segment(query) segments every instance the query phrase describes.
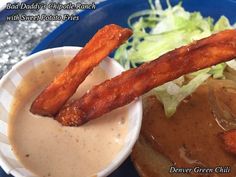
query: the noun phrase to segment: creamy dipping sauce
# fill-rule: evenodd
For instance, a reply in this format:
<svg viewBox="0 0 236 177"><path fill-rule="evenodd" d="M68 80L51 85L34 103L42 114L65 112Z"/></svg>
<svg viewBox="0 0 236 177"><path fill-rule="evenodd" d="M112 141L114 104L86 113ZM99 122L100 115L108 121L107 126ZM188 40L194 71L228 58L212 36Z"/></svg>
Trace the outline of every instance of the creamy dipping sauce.
<svg viewBox="0 0 236 177"><path fill-rule="evenodd" d="M9 138L14 152L23 165L37 176L44 177L83 177L94 176L108 165L115 157L121 149L127 132L128 124L128 112L127 107L120 108L109 113L80 127L64 127L56 121L51 118L43 117L31 114L29 110L31 103L36 97L54 77L56 73L62 70L69 60L64 58L54 60L48 59L42 64L39 65L36 69L32 69L23 79L15 94L15 99L12 104L11 115L8 128ZM109 77L102 68L96 67L94 70L79 87L73 98L81 96L94 85L100 83Z"/></svg>

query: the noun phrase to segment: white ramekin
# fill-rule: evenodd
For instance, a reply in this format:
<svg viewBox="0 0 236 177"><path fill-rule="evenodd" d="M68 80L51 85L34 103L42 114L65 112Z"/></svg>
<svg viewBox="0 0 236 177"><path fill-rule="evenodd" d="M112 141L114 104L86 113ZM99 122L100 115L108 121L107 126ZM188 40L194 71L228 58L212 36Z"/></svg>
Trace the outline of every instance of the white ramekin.
<svg viewBox="0 0 236 177"><path fill-rule="evenodd" d="M31 172L24 167L16 157L11 149L11 145L9 142L7 133L8 125L8 121L11 104L13 100L13 97L17 87L26 74L33 68L36 67L46 59L51 58L57 59L57 56L73 56L82 48L78 47L59 47L61 48L56 48L44 50L29 56L24 59L13 67L0 81L0 165L7 174L11 174L16 177L30 177L34 176ZM120 166L120 165L128 156L131 152L132 148L138 137L140 130L142 118L142 106L141 97L130 104L128 109L129 113L128 122L128 132L126 136L125 141L121 150L107 167L101 171L97 173L97 177L102 177L107 176ZM107 73L111 78L119 74L124 70L122 66L114 60L108 57L102 61L100 65Z"/></svg>

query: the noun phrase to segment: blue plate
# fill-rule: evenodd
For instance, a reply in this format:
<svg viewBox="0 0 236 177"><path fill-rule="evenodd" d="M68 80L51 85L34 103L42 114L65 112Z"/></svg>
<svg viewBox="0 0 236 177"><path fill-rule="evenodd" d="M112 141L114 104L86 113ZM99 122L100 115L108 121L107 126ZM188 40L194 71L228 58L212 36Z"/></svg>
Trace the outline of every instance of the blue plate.
<svg viewBox="0 0 236 177"><path fill-rule="evenodd" d="M91 38L96 31L102 27L107 24L113 23L118 24L122 26L127 27L127 19L129 15L136 11L149 8L147 0L109 0L104 2L97 5L97 9L92 11L84 11L79 14L81 20L77 21L68 21L64 23L46 37L41 43L36 46L32 52L33 53L37 52L44 49L63 46L84 46L87 41ZM229 18L231 23L236 22L236 0L183 0L183 5L187 11L199 11L205 16L210 16L217 20L222 14ZM139 177L133 166L129 158L109 177ZM2 171L0 171L0 177L10 177ZM178 0L170 0L173 5L179 2ZM166 6L163 0L162 0L164 8Z"/></svg>

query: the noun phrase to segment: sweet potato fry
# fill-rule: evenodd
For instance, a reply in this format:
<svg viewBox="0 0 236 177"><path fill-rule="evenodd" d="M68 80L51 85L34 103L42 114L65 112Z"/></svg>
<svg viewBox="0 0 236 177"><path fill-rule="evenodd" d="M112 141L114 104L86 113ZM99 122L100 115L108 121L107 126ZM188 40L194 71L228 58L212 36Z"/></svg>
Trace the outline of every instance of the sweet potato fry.
<svg viewBox="0 0 236 177"><path fill-rule="evenodd" d="M234 130L230 130L219 134L220 137L223 141L225 150L231 153L236 154L236 129L232 129Z"/></svg>
<svg viewBox="0 0 236 177"><path fill-rule="evenodd" d="M117 25L112 24L104 27L97 32L91 40L87 43L83 49L79 51L77 55L73 58L63 72L58 75L54 80L34 101L31 106L30 112L44 116L54 116L65 103L74 93L79 85L83 82L86 77L93 69L97 65L113 50L119 46L125 41L132 35L132 31L126 28L123 28Z"/></svg>
<svg viewBox="0 0 236 177"><path fill-rule="evenodd" d="M126 105L135 99L135 98L164 83L176 79L182 75L202 69L234 58L236 57L236 30L227 30L213 35L209 37L192 43L192 44L178 48L163 55L157 59L149 63L146 63L137 68L131 69L122 73L121 75L106 81L94 87L87 93L79 99L65 106L55 118L64 125L77 126L96 118L116 108Z"/></svg>

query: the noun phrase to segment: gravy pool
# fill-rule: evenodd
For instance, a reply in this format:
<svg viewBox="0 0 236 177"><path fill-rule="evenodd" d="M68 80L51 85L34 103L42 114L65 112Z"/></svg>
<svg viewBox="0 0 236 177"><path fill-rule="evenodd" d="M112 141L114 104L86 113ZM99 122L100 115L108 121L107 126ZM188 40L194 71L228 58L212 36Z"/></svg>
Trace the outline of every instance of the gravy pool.
<svg viewBox="0 0 236 177"><path fill-rule="evenodd" d="M44 177L85 177L94 176L100 171L106 167L118 153L122 146L127 132L128 123L127 119L128 115L127 107L120 108L107 114L80 127L63 127L56 121L51 118L43 117L31 114L29 111L31 103L36 97L54 77L57 73L61 71L69 60L63 58L56 61L48 58L44 63L39 65L36 69L32 69L23 79L15 94L15 98L12 104L11 116L8 129L9 139L15 154L23 165L37 176ZM94 70L79 87L73 98L81 96L93 86L109 78L102 68L96 67Z"/></svg>

